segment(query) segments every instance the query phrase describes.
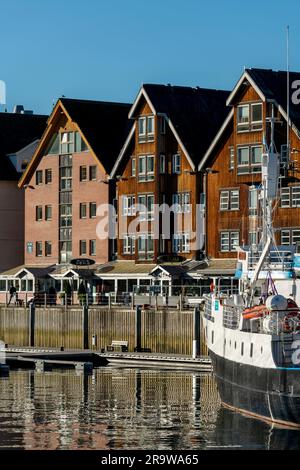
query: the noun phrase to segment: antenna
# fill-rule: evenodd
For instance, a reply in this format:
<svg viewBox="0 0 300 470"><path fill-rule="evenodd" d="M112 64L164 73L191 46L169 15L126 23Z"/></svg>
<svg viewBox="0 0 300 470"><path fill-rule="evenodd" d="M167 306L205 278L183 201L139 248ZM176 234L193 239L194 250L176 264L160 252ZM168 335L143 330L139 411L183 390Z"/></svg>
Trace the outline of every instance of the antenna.
<svg viewBox="0 0 300 470"><path fill-rule="evenodd" d="M286 32L286 44L287 64L287 159L289 162L290 158L290 141L289 137L290 119L290 89L289 68L289 25L287 25Z"/></svg>

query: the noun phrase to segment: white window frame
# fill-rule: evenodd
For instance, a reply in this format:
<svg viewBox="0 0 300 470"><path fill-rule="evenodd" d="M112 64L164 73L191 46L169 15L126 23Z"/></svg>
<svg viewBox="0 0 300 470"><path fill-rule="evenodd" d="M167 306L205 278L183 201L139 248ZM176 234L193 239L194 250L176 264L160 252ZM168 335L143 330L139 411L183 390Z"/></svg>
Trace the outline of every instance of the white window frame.
<svg viewBox="0 0 300 470"><path fill-rule="evenodd" d="M148 141L152 141L154 140L155 130L155 122L154 115L150 115L152 116L147 116L147 139ZM151 130L149 130L149 125L151 122Z"/></svg>
<svg viewBox="0 0 300 470"><path fill-rule="evenodd" d="M300 186L291 186L291 206L294 208L300 207Z"/></svg>
<svg viewBox="0 0 300 470"><path fill-rule="evenodd" d="M239 231L233 230L229 230L231 231L221 231L220 234L220 251L223 252L233 252L237 251L233 248L236 246L239 246L239 238L240 236ZM237 243L233 245L233 241L237 238ZM222 241L226 240L225 241L225 242Z"/></svg>
<svg viewBox="0 0 300 470"><path fill-rule="evenodd" d="M250 108L249 104L241 104L237 106L237 112L236 116L237 124L237 132L245 132L249 131L250 121ZM248 120L246 121L240 121L239 114L239 110L243 108L248 108Z"/></svg>
<svg viewBox="0 0 300 470"><path fill-rule="evenodd" d="M181 155L178 153L174 154L173 153L172 160L172 173L175 174L180 174L181 172Z"/></svg>
<svg viewBox="0 0 300 470"><path fill-rule="evenodd" d="M234 146L230 146L229 149L229 169L230 171L234 170L235 164L235 151Z"/></svg>
<svg viewBox="0 0 300 470"><path fill-rule="evenodd" d="M125 216L130 216L135 215L135 196L133 195L123 195L122 198L122 215Z"/></svg>
<svg viewBox="0 0 300 470"><path fill-rule="evenodd" d="M149 154L151 155L139 155L138 160L138 182L154 181L155 171L155 159L153 154ZM152 161L153 163L153 170L149 170L149 162ZM144 168L140 172L140 162L144 162L143 163Z"/></svg>
<svg viewBox="0 0 300 470"><path fill-rule="evenodd" d="M172 238L172 249L173 253L190 253L190 234L186 232L183 232L179 233L175 233Z"/></svg>
<svg viewBox="0 0 300 470"><path fill-rule="evenodd" d="M136 159L137 158L133 157L131 159L131 176L135 177L136 175Z"/></svg>
<svg viewBox="0 0 300 470"><path fill-rule="evenodd" d="M177 193L173 193L172 196L172 204L174 207L174 212L177 213L190 213L191 211L191 194L188 192L179 192Z"/></svg>
<svg viewBox="0 0 300 470"><path fill-rule="evenodd" d="M144 138L142 139L146 139L146 132L147 128L146 117L144 116L142 116L138 118L138 135L139 139Z"/></svg>
<svg viewBox="0 0 300 470"><path fill-rule="evenodd" d="M251 130L253 131L257 131L262 130L263 126L263 107L261 102L257 102L255 103L251 103L251 112L250 116L251 124ZM260 106L261 110L261 119L257 121L254 121L253 118L253 108L256 106Z"/></svg>
<svg viewBox="0 0 300 470"><path fill-rule="evenodd" d="M146 155L140 155L138 158L138 180L142 182L146 181L146 163L147 165L146 159ZM140 163L143 162L143 167L141 172L141 167Z"/></svg>
<svg viewBox="0 0 300 470"><path fill-rule="evenodd" d="M135 254L135 237L136 236L127 234L128 235L124 235L123 240L123 254L127 254L132 255L130 254Z"/></svg>

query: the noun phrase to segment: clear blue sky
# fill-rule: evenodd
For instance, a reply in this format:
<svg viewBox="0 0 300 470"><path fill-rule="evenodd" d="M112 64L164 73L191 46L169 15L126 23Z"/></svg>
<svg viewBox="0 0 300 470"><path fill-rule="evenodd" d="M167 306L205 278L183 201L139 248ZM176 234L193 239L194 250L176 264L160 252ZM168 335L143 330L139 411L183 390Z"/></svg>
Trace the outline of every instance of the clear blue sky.
<svg viewBox="0 0 300 470"><path fill-rule="evenodd" d="M53 102L63 94L68 97L129 102L134 99L141 84L148 82L230 89L238 79L244 66L285 69L286 63L285 27L290 24L290 59L291 69L300 70L300 0L250 0L246 2L237 0L35 0L0 0L0 7L0 79L6 82L8 111L17 103L41 113L50 113Z"/></svg>

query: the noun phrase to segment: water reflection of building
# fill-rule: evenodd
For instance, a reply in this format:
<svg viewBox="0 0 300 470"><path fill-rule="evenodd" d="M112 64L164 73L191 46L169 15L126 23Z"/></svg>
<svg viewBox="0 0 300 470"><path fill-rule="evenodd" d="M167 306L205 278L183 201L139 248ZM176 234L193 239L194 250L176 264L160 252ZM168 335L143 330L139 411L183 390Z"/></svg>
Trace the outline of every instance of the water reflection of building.
<svg viewBox="0 0 300 470"><path fill-rule="evenodd" d="M300 431L273 428L265 423L222 408L214 379L211 375L192 372L164 370L144 370L101 368L94 370L93 375L77 375L73 370L39 373L32 371L11 371L10 376L0 381L0 448L51 449L195 449L232 447L254 449L297 449L300 444Z"/></svg>

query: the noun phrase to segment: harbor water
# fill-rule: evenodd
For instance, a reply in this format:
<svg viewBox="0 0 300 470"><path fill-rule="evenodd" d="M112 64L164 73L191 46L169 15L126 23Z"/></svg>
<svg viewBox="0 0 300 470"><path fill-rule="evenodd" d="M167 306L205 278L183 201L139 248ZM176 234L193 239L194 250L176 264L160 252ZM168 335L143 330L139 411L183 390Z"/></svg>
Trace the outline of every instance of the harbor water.
<svg viewBox="0 0 300 470"><path fill-rule="evenodd" d="M87 375L71 370L54 370L50 372L39 372L32 370L11 370L9 376L0 378L0 449L53 450L97 449L102 450L135 450L139 449L152 450L251 449L300 449L300 431L277 428L264 422L222 408L213 375L186 371L181 371L103 367L94 370L92 374Z"/></svg>

